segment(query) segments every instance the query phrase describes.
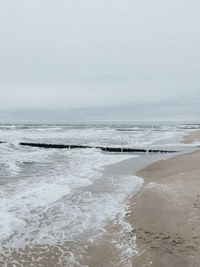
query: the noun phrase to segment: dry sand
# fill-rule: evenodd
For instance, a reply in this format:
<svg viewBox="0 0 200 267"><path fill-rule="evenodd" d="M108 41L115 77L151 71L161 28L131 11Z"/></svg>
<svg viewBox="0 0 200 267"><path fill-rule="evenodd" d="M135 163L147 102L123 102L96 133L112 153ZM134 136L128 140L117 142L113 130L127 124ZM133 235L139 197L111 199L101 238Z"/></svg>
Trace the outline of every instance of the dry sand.
<svg viewBox="0 0 200 267"><path fill-rule="evenodd" d="M145 183L141 191L131 199L131 213L127 218L134 228L133 234L136 234L136 242L139 249L140 253L132 259L132 266L137 267L147 266L160 267L194 267L200 266L200 151L196 151L191 153L179 155L169 159L159 161L138 172L137 175L144 178ZM195 131L183 140L186 144L200 139L200 131Z"/></svg>

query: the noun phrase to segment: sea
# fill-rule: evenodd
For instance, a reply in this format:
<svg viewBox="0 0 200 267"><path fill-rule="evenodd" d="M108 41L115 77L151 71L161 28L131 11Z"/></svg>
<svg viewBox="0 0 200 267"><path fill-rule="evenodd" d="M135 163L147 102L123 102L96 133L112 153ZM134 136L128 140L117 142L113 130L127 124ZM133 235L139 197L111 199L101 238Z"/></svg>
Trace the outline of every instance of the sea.
<svg viewBox="0 0 200 267"><path fill-rule="evenodd" d="M137 250L134 239L127 241L123 236L127 231L131 231L131 226L126 222L125 217L128 207L128 198L139 191L143 184L143 178L121 172L105 176L105 169L109 166L115 166L123 161L132 160L141 157L141 153L114 153L104 152L94 147L99 146L129 148L142 148L146 149L155 148L170 150L177 149L182 150L187 149L187 145L181 143L183 136L200 128L200 124L189 124L143 123L84 124L68 125L32 125L20 124L14 125L6 124L0 126L0 266L49 266L66 266L85 266L82 260L91 246L106 234L111 223L120 225L120 231L116 234L110 236L110 242L118 249L119 259L119 267L124 261L128 267L129 260ZM95 148L78 149L51 149L22 146L20 142L74 145L87 145ZM192 145L197 145L196 141Z"/></svg>

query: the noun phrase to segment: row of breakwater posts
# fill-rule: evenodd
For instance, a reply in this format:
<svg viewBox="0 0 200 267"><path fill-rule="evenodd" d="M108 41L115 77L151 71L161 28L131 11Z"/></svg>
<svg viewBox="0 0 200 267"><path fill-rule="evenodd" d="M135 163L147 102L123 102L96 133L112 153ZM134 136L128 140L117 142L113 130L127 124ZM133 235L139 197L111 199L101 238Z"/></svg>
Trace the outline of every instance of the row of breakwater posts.
<svg viewBox="0 0 200 267"><path fill-rule="evenodd" d="M130 148L112 147L108 147L96 146L98 147L79 145L71 145L55 144L37 143L33 143L21 142L20 145L25 146L35 147L42 148L46 148L51 149L49 148L56 149L95 149L99 149L102 151L106 152L125 153L175 153L178 151L166 150L148 149Z"/></svg>

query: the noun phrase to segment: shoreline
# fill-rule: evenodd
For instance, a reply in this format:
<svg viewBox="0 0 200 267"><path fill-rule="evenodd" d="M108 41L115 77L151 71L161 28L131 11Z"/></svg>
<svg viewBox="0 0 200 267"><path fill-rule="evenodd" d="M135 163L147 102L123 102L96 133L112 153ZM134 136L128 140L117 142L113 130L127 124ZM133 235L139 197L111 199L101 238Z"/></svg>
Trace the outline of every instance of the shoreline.
<svg viewBox="0 0 200 267"><path fill-rule="evenodd" d="M130 199L130 207L131 213L127 215L127 221L134 227L133 235L136 235L136 244L140 254L132 258L132 264L134 267L147 266L159 267L164 266L169 267L173 266L180 267L199 266L200 260L199 252L200 248L200 194L199 190L200 186L200 150L188 153L180 154L165 160L159 160L136 172L136 175L144 179L144 183L142 189ZM195 131L182 139L184 143L189 144L194 141L200 141L200 131Z"/></svg>
<svg viewBox="0 0 200 267"><path fill-rule="evenodd" d="M132 233L133 228L131 224L126 220L126 214L130 214L130 201L132 194L137 195L142 190L143 184L140 189L134 192L133 192L125 198L126 208L124 215L121 217L120 211L117 215L115 220L110 222L105 228L106 230L104 234L92 244L88 247L84 256L80 262L81 266L95 267L108 267L115 266L122 267L126 266L129 267L133 267L131 262L132 256L138 253L138 248L135 243L136 235ZM142 169L160 160L166 160L174 156L174 154L173 155L169 153L165 154L153 154L143 153L137 157L126 159L116 163L109 165L105 166L102 178L106 181L108 177L112 177L119 176L123 177L130 176L134 179L133 174ZM175 155L180 154L178 151Z"/></svg>
<svg viewBox="0 0 200 267"><path fill-rule="evenodd" d="M92 244L87 247L86 252L82 259L80 261L81 266L96 267L110 267L114 266L119 267L123 267L125 266L130 267L132 266L131 262L132 254L136 254L138 250L135 246L135 236L131 236L132 227L130 223L126 219L126 213L130 211L129 207L130 199L132 194L138 194L142 187L141 188L132 193L126 197L124 201L123 206L127 206L126 207L122 215L119 210L115 219L110 221L105 227L105 231L103 235L99 238ZM135 172L154 162L156 162L161 159L166 159L172 156L172 154L157 154L149 156L150 155L145 153L137 157L131 158L109 165L105 166L101 180L105 178L105 183L108 177L114 177L118 176L122 178L128 176L133 178L133 169Z"/></svg>
<svg viewBox="0 0 200 267"><path fill-rule="evenodd" d="M110 221L106 228L106 232L102 236L101 238L96 240L93 244L88 247L84 256L80 262L81 266L98 267L109 267L114 266L123 267L125 266L130 267L134 266L139 267L143 266L143 263L137 261L143 253L143 249L137 241L138 234L135 230L137 229L134 223L135 210L134 212L133 208L135 200L139 195L146 183L146 179L145 179L139 174L140 170L146 169L153 164L161 161L165 162L169 159L190 153L196 150L196 148L192 146L185 147L176 147L183 151L172 154L152 154L150 155L146 153L140 154L140 156L133 159L132 158L124 160L120 162L105 166L105 168L103 172L103 176L105 180L109 177L115 177L116 175L123 176L138 176L144 179L144 182L142 186L138 191L133 193L127 197L126 202L127 206L123 219L124 223L128 223L126 227L128 226L129 230L122 229L117 218L115 221ZM127 250L128 251L132 249L133 253L131 251L126 255L121 254L121 252ZM119 248L116 247L116 239L118 242ZM118 233L122 233L119 236ZM133 221L130 219L133 218Z"/></svg>
<svg viewBox="0 0 200 267"><path fill-rule="evenodd" d="M188 248L179 248L178 253L182 253L181 249L194 252L194 241L200 247L200 237L198 240L199 233L197 232L193 243L188 242L189 238L176 231L177 225L173 226L175 232L169 230L158 228L165 225L158 220L153 229L149 229L149 222L153 222L155 215L159 218L153 209L155 207L159 211L165 210L167 215L171 215L176 216L176 209L173 213L171 208L164 204L168 197L172 204L174 203L173 198L169 196L172 191L174 195L183 194L174 189L175 185L170 185L170 180L168 181L168 176L172 174L166 173L165 178L157 177L153 176L155 169L160 172L160 162L162 162L162 168L168 162L174 162L174 159L181 157L187 157L188 152L195 151L189 154L194 154L195 159L198 152L194 146L187 146L182 149L180 145L181 152L174 154L152 154L144 153L137 157L125 159L119 162L108 165L102 166L102 176L93 183L90 187L91 192L99 194L109 192L109 185L107 188L105 183L115 184L116 181L127 177L134 179L133 175L143 178L144 182L138 190L129 192L117 210L115 219L109 220L105 227L102 224L102 230L100 234L96 236L95 242L87 238L87 234L72 242L61 244L50 245L42 251L43 258L37 258L37 254L41 253L43 248L39 246L26 246L24 250L18 250L14 251L10 258L2 258L2 261L6 259L10 265L14 258L17 262L26 261L27 264L32 262L32 255L45 266L55 266L62 255L58 250L65 251L65 262L70 266L76 267L80 266L97 267L128 267L155 266L176 266L185 267L194 265L185 265L185 261L180 265L173 265L173 261L170 257L176 255L173 251L166 255L162 258L163 250L171 247L171 241L174 248L178 243L181 246L187 244ZM162 246L162 242L167 244L159 254L162 264L156 262L158 253L154 251ZM200 211L200 197L193 200L194 207ZM111 212L112 198L111 203L106 207L106 201L104 206ZM69 250L73 250L72 258L67 254ZM187 164L184 164L185 171L187 173ZM167 221L166 217L163 217L162 221ZM153 166L153 170L149 170L150 166ZM122 191L124 185L121 180ZM198 191L199 184L197 184L196 191ZM162 202L157 200L161 197ZM197 253L200 248L197 246ZM189 234L189 229L185 231ZM185 211L183 208L180 213ZM176 203L177 207L181 205ZM95 220L99 219L94 217Z"/></svg>

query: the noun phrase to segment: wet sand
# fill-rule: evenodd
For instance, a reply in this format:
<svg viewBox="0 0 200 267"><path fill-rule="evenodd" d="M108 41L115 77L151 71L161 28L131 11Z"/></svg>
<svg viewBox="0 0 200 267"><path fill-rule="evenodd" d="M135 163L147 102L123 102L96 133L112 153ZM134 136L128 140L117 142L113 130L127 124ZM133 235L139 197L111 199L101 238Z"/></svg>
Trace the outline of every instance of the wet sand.
<svg viewBox="0 0 200 267"><path fill-rule="evenodd" d="M9 238L5 240L3 244L5 247L4 254L0 254L0 266L5 266L9 267L16 266L20 266L57 267L64 267L62 266L75 267L85 266L94 267L111 267L132 266L131 259L134 253L135 237L132 233L129 224L126 225L126 221L124 220L126 213L129 209L129 202L127 199L127 210L124 210L124 214L118 214L114 221L109 221L105 229L106 231L100 235L96 232L98 236L94 243L87 239L92 235L85 233L78 237L77 240L55 243L55 245L45 244L47 243L39 244L31 243L24 247L9 247L10 242ZM118 163L106 166L103 172L103 177L97 180L90 186L90 190L99 193L108 190L106 183L111 180L107 178L120 176L122 178L127 176L132 177L134 171L136 171L160 159L169 157L172 154L157 154L149 156L149 155L145 153L137 158L131 158ZM42 216L40 224L44 223ZM49 216L46 212L43 216ZM12 236L11 238L20 238ZM37 229L35 229L35 233L37 233Z"/></svg>
<svg viewBox="0 0 200 267"><path fill-rule="evenodd" d="M73 243L59 244L53 247L47 245L40 247L33 246L26 247L22 250L14 250L10 258L2 258L1 264L7 262L6 266L10 267L17 262L16 266L36 266L46 267L63 266L76 267L80 266L99 267L120 267L165 266L169 267L178 266L183 267L196 266L200 266L200 189L200 150L195 152L179 155L170 155L164 154L151 155L145 154L142 156L134 159L129 159L119 163L111 165L105 168L104 173L105 180L108 176L123 175L132 175L136 171L136 175L144 178L144 184L141 190L134 196L129 199L128 203L132 203L127 208L127 213L125 217L128 223L127 227L132 226L134 230L128 228L124 232L124 224L121 224L120 216L116 220L109 223L104 234L98 238L96 242L91 245L85 240L84 254L78 258L79 263L70 263L68 252L72 246L77 248L77 256L83 248L79 239ZM189 143L195 140L200 140L200 135L198 131L183 139L185 143ZM100 188L102 184L96 184L96 188ZM133 248L133 252L129 251L130 246Z"/></svg>
<svg viewBox="0 0 200 267"><path fill-rule="evenodd" d="M121 216L117 216L116 220L109 223L106 228L106 232L91 245L87 248L84 256L80 262L81 266L98 267L131 267L132 265L131 258L132 260L132 254L136 254L138 249L135 245L135 241L136 235L132 232L132 228L130 224L127 225L128 229L125 231L123 220ZM131 175L138 170L147 166L153 162L155 162L159 160L168 158L171 154L157 154L149 156L149 155L145 153L137 158L132 159L132 158L129 159L116 164L110 165L106 167L103 174L105 179L110 176L123 175L127 176ZM130 213L130 208L127 206L127 213ZM121 225L121 218L123 223ZM129 200L126 202L129 203Z"/></svg>
<svg viewBox="0 0 200 267"><path fill-rule="evenodd" d="M145 266L162 267L195 267L200 266L200 150L195 152L179 155L166 160L161 160L136 173L136 175L144 178L145 183L141 191L131 199L131 213L127 215L127 219L134 228L133 235L136 235L136 243L140 253L132 258L132 266L137 267ZM200 132L197 131L184 138L184 143L189 143L200 140Z"/></svg>
<svg viewBox="0 0 200 267"><path fill-rule="evenodd" d="M190 144L194 142L199 142L200 140L200 134L199 130L195 131L192 132L188 135L183 138L183 143L188 144Z"/></svg>

